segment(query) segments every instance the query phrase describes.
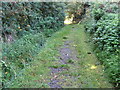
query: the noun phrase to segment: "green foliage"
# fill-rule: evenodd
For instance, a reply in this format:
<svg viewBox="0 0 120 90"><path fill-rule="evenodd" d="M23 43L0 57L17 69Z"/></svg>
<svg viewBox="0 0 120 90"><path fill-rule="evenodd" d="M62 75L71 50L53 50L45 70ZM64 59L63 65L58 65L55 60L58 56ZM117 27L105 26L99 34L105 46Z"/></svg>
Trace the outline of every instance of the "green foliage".
<svg viewBox="0 0 120 90"><path fill-rule="evenodd" d="M65 15L64 14L64 10L63 3L47 2L2 2L2 29L3 27L2 36L3 38L5 43L3 43L3 52L2 50L3 55L2 64L3 64L2 69L3 67L3 82L5 86L9 84L5 84L7 83L12 83L9 81L13 81L20 71L25 68L25 66L30 64L30 60L31 61L35 60L32 58L39 52L45 41L45 37L47 37L51 36L51 34L57 31L62 27L64 26L64 19ZM14 42L6 43L6 39L10 39L11 38L7 36L11 36Z"/></svg>
<svg viewBox="0 0 120 90"><path fill-rule="evenodd" d="M97 22L97 29L95 33L94 34L94 41L98 41L95 43L98 44L99 49L104 50L106 50L112 53L112 52L116 53L114 52L118 52L119 42L119 38L118 23L118 15L114 14L108 14L106 15L105 15L100 19L101 20Z"/></svg>
<svg viewBox="0 0 120 90"><path fill-rule="evenodd" d="M96 24L94 19L89 19L86 23L85 27L86 31L90 33L91 34L95 33L97 26L97 24Z"/></svg>
<svg viewBox="0 0 120 90"><path fill-rule="evenodd" d="M2 15L3 31L3 35L8 34L14 33L15 34L20 37L26 34L26 32L36 33L37 32L47 32L44 30L50 29L54 29L52 30L57 31L60 27L64 26L64 9L62 3L48 2L15 2L2 2Z"/></svg>
<svg viewBox="0 0 120 90"><path fill-rule="evenodd" d="M43 45L45 41L45 37L41 34L43 33L39 33L34 35L31 34L23 36L22 38L17 40L18 41L13 42L10 44L3 44L3 60L2 58L3 67L2 65L3 71L3 80L4 84L7 80L7 82L12 79L15 78L15 73L19 72L16 70L22 69L27 65L29 65L29 62L34 60L33 57L35 57L35 56L40 49Z"/></svg>
<svg viewBox="0 0 120 90"><path fill-rule="evenodd" d="M95 20L98 20L104 15L104 11L102 9L98 8L94 8L92 11L92 14Z"/></svg>
<svg viewBox="0 0 120 90"><path fill-rule="evenodd" d="M114 3L110 2L112 3L106 3L104 7L104 10L108 13L118 13L119 11L119 6L117 2L112 2Z"/></svg>
<svg viewBox="0 0 120 90"><path fill-rule="evenodd" d="M118 25L119 21L118 14L116 14L116 12L108 12L107 9L109 9L113 8L115 9L112 11L118 10L118 8L114 8L115 7L117 6L113 5L115 6L109 6L109 7L107 6L112 4L102 4L102 7L105 7L101 9L100 5L96 4L97 5L92 4L95 5L91 7L94 9L91 9L91 16L92 20L91 18L86 24L85 27L87 32L88 32L92 35L94 44L95 46L94 45L94 49L96 52L98 57L104 65L105 67L105 71L108 75L110 79L110 83L111 82L117 87L119 87L120 79L120 69L119 67L120 63L118 55L119 55L119 50L120 52L119 47L120 49L119 44L119 38L120 40L119 35L120 37L119 27ZM96 7L96 11L95 9Z"/></svg>
<svg viewBox="0 0 120 90"><path fill-rule="evenodd" d="M70 27L69 26L65 26L67 27L63 29L54 34L53 35L52 37L48 38L47 39L44 45L44 48L36 48L39 50L37 50L39 54L34 55L34 54L35 53L31 54L35 56L32 58L33 62L27 63L25 64L31 64L25 68L21 70L17 69L18 66L15 66L14 63L11 64L8 69L11 69L11 73L14 78L12 79L11 77L8 81L8 79L3 79L4 83L4 87L7 88L23 88L27 87L34 88L45 88L41 86L43 84L47 85L46 79L50 77L49 76L50 69L47 68L53 65L54 65L52 61L52 60L56 60L56 57L54 57L59 55L59 53L57 49L54 48L56 48L63 44L63 39L61 37L69 34L70 30L69 31ZM38 37L34 39L33 38L34 36L31 36L32 37L27 37L32 39L31 43L32 41L33 43L35 39L39 40L40 37L35 36L35 37ZM14 70L16 71L18 72L14 72ZM45 87L46 88L49 88L47 87L49 86ZM44 42L44 37L43 40ZM17 75L16 77L14 76ZM3 74L2 76L4 76ZM45 83L44 81L45 79Z"/></svg>

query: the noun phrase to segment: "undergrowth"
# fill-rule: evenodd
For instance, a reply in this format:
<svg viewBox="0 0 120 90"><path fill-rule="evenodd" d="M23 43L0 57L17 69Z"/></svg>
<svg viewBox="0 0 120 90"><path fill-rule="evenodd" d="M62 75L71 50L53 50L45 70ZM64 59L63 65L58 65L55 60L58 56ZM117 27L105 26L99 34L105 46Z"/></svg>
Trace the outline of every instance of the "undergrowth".
<svg viewBox="0 0 120 90"><path fill-rule="evenodd" d="M105 67L105 72L107 73L111 83L113 83L115 87L119 87L120 85L120 71L119 64L120 66L119 56L120 52L119 41L120 32L119 31L119 26L118 11L117 4L116 2L116 6L109 6L111 4L107 3L105 4L94 4L91 9L91 17L88 18L88 22L87 20L85 27L87 33L88 32L92 38L92 40L91 40L94 44L94 51L95 51L98 58ZM101 10L96 10L99 9ZM112 4L114 5L114 3ZM102 7L104 8L101 8Z"/></svg>

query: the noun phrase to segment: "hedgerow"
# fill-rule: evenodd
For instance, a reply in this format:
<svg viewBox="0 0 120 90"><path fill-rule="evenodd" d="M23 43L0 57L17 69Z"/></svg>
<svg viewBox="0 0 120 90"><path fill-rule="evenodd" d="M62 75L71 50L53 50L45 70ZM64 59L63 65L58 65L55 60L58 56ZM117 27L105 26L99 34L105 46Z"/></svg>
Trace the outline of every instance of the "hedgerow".
<svg viewBox="0 0 120 90"><path fill-rule="evenodd" d="M95 6L91 6L91 19L86 23L85 28L87 32L89 32L92 37L92 40L94 44L94 49L97 54L98 57L101 62L105 67L105 71L108 75L111 83L115 84L116 87L119 87L120 85L120 71L119 64L120 66L119 55L119 47L120 49L119 42L120 37L119 39L120 34L119 29L119 22L118 13L115 11L119 11L118 10L117 4L113 2L114 7L112 5L108 7L109 3L107 4L92 4Z"/></svg>
<svg viewBox="0 0 120 90"><path fill-rule="evenodd" d="M3 65L2 66L2 79L3 87L8 87L11 83L19 74L26 66L30 64L30 62L34 60L35 55L39 52L43 45L44 45L46 37L53 35L51 34L57 31L64 26L64 19L65 15L64 14L64 10L63 3L47 2L2 2L2 37L4 42L2 45L2 59L1 61Z"/></svg>
<svg viewBox="0 0 120 90"><path fill-rule="evenodd" d="M64 17L65 17L64 13L64 9L62 3L48 2L2 2L2 21L3 31L2 33L3 37L10 34L10 36L11 34L14 38L15 36L20 37L26 34L27 34L27 32L35 33L38 32L43 32L43 34L47 32L46 29L52 29L55 33L55 31L59 30L59 28L64 26Z"/></svg>

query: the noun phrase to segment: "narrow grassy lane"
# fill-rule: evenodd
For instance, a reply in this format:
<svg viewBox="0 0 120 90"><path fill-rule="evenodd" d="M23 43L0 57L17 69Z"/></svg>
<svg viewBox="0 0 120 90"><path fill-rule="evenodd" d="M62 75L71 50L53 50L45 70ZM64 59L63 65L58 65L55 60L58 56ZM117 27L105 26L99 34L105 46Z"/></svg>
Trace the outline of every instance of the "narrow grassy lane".
<svg viewBox="0 0 120 90"><path fill-rule="evenodd" d="M35 88L46 88L50 87L54 88L106 88L111 87L113 86L109 83L107 78L104 73L103 68L105 68L101 65L92 51L89 43L88 42L88 38L85 33L83 25L66 25L61 31L57 32L51 37L48 39L45 45L45 48L42 49L38 56L36 56L35 61L32 62L30 66L25 69L23 74L18 77L9 87L14 88L28 87Z"/></svg>
<svg viewBox="0 0 120 90"><path fill-rule="evenodd" d="M77 25L73 26L75 27L69 37L70 37L69 39L74 41L74 43L73 47L75 44L76 50L77 51L79 55L78 54L79 61L77 62L78 66L77 73L80 74L79 80L78 80L81 85L82 88L86 88L85 87L89 88L93 87L91 88L103 88L112 87L110 83L109 85L107 78L104 73L103 68L104 68L97 59L93 52L92 51L89 41L89 39L86 35L84 31L84 26L82 25ZM71 71L73 71L72 69Z"/></svg>

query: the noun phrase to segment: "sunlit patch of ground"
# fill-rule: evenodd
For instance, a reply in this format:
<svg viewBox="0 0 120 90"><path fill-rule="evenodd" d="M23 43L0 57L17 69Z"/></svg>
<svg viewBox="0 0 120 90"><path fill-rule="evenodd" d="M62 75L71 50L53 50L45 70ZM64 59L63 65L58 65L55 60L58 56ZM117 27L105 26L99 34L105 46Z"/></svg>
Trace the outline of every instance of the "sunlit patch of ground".
<svg viewBox="0 0 120 90"><path fill-rule="evenodd" d="M66 16L64 23L64 24L69 25L67 24L72 24L73 16L70 18L69 18Z"/></svg>
<svg viewBox="0 0 120 90"><path fill-rule="evenodd" d="M72 24L72 21L69 19L65 19L64 24L68 25L66 24Z"/></svg>

